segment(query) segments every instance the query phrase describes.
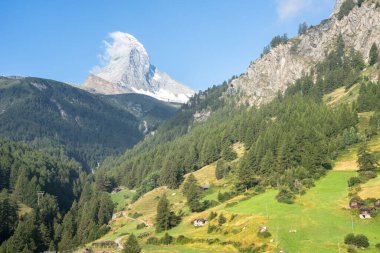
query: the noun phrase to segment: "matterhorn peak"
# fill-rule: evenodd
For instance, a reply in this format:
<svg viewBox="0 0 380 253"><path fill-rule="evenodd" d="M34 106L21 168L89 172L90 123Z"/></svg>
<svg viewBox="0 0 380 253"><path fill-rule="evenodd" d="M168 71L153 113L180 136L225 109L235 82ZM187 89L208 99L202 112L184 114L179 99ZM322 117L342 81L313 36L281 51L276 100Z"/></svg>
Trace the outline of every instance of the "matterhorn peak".
<svg viewBox="0 0 380 253"><path fill-rule="evenodd" d="M111 42L105 42L105 52L100 58L103 63L101 67L95 67L82 86L92 92L104 94L138 93L148 95L163 101L183 103L187 102L190 97L194 94L194 91L175 80L165 73L158 70L155 66L151 65L149 57L147 52L143 45L133 36L127 33L119 32L110 33Z"/></svg>

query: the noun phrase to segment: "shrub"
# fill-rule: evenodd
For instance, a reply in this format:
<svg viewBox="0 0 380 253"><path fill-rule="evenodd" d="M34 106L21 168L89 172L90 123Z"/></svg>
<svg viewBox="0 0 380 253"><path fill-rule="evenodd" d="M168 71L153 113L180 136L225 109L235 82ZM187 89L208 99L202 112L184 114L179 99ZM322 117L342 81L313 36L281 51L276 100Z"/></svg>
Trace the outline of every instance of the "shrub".
<svg viewBox="0 0 380 253"><path fill-rule="evenodd" d="M145 233L141 233L141 234L137 236L137 238L142 239L147 237L150 236L150 232L143 232Z"/></svg>
<svg viewBox="0 0 380 253"><path fill-rule="evenodd" d="M362 182L366 182L371 179L376 178L377 176L376 172L372 171L359 171L359 178Z"/></svg>
<svg viewBox="0 0 380 253"><path fill-rule="evenodd" d="M236 192L232 191L228 191L223 193L219 192L218 195L218 201L223 202L224 202L231 199L235 196L236 196Z"/></svg>
<svg viewBox="0 0 380 253"><path fill-rule="evenodd" d="M210 225L208 225L207 233L209 233L209 234L217 230L217 226L213 225L208 224Z"/></svg>
<svg viewBox="0 0 380 253"><path fill-rule="evenodd" d="M145 228L145 224L143 223L141 223L137 225L136 228L137 230Z"/></svg>
<svg viewBox="0 0 380 253"><path fill-rule="evenodd" d="M173 241L173 237L171 236L167 233L165 233L165 235L160 239L160 243L166 245L168 245L172 243Z"/></svg>
<svg viewBox="0 0 380 253"><path fill-rule="evenodd" d="M239 215L235 214L232 214L231 219L230 217L230 221L232 221Z"/></svg>
<svg viewBox="0 0 380 253"><path fill-rule="evenodd" d="M239 202L230 202L232 203L227 203L226 206L226 208L229 208L235 206L239 204Z"/></svg>
<svg viewBox="0 0 380 253"><path fill-rule="evenodd" d="M356 246L364 248L368 248L369 247L369 243L368 239L365 235L361 234L355 236L355 242Z"/></svg>
<svg viewBox="0 0 380 253"><path fill-rule="evenodd" d="M135 219L140 217L143 215L140 213L136 212L134 213L128 215L128 216Z"/></svg>
<svg viewBox="0 0 380 253"><path fill-rule="evenodd" d="M377 243L375 246L376 248L380 250L380 243Z"/></svg>
<svg viewBox="0 0 380 253"><path fill-rule="evenodd" d="M154 237L150 237L148 238L146 243L152 245L158 245L160 241L158 238L153 236Z"/></svg>
<svg viewBox="0 0 380 253"><path fill-rule="evenodd" d="M355 235L352 233L348 234L347 234L344 239L344 243L348 245L355 245Z"/></svg>
<svg viewBox="0 0 380 253"><path fill-rule="evenodd" d="M216 216L217 218L217 213L215 212L211 212L209 215L208 220L210 221L214 219Z"/></svg>
<svg viewBox="0 0 380 253"><path fill-rule="evenodd" d="M283 203L290 204L294 203L294 193L292 192L287 188L282 188L277 195L276 198L278 201Z"/></svg>
<svg viewBox="0 0 380 253"><path fill-rule="evenodd" d="M227 220L223 214L221 213L218 218L218 224L221 225L222 225L227 222Z"/></svg>
<svg viewBox="0 0 380 253"><path fill-rule="evenodd" d="M368 248L369 246L369 242L367 236L360 234L355 236L354 234L350 233L345 236L344 243L348 245L353 245L362 248Z"/></svg>
<svg viewBox="0 0 380 253"><path fill-rule="evenodd" d="M187 244L192 242L192 239L186 237L182 235L179 235L177 239L176 238L176 243L179 244Z"/></svg>
<svg viewBox="0 0 380 253"><path fill-rule="evenodd" d="M361 183L361 182L360 178L356 177L351 177L348 181L348 186L351 187L352 187Z"/></svg>

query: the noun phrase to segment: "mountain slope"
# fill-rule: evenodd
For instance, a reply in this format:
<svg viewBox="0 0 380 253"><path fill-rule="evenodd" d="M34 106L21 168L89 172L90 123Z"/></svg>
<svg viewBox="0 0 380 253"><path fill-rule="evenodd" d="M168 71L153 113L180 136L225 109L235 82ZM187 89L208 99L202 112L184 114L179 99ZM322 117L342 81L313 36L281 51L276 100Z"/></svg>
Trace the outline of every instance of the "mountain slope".
<svg viewBox="0 0 380 253"><path fill-rule="evenodd" d="M0 119L2 123L0 127L0 136L17 141L25 141L34 146L52 152L60 153L62 146L68 155L75 158L87 166L94 165L108 155L116 154L137 143L144 136L138 129L140 122L135 116L128 112L113 106L97 96L65 84L55 81L37 78L11 78L1 77L0 82Z"/></svg>
<svg viewBox="0 0 380 253"><path fill-rule="evenodd" d="M103 57L107 63L104 67L99 69L90 75L83 84L83 88L92 92L104 94L138 93L148 95L163 101L172 102L185 103L195 93L191 89L176 81L165 73L158 70L155 66L151 65L149 57L144 47L136 38L129 34L120 32L115 32L110 34L111 38L114 40L112 44L107 44L106 55Z"/></svg>
<svg viewBox="0 0 380 253"><path fill-rule="evenodd" d="M367 60L371 46L375 41L377 44L380 39L380 8L376 7L375 1L366 1L360 6L355 6L350 12L340 20L337 16L344 1L339 0L336 5L336 9L330 19L322 21L320 25L309 28L305 34L289 40L286 44L281 44L277 46L252 63L245 74L233 81L229 88L229 92L233 94L239 94L244 98L239 101L257 105L268 102L274 98L279 91L284 92L288 85L292 83L306 73L318 62L324 59L327 53L334 47L334 43L341 34L346 45L358 50Z"/></svg>
<svg viewBox="0 0 380 253"><path fill-rule="evenodd" d="M101 95L101 97L116 107L120 108L129 112L141 121L140 127L144 133L150 132L156 129L160 123L172 117L177 113L181 106L177 104L164 102L143 94L129 93L130 94L106 95Z"/></svg>

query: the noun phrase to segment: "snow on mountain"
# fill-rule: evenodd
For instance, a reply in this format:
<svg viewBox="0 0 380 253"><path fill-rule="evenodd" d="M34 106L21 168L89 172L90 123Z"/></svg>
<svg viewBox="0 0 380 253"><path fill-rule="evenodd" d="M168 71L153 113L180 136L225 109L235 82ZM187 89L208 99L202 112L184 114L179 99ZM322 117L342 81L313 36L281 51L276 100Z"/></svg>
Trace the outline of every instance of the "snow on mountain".
<svg viewBox="0 0 380 253"><path fill-rule="evenodd" d="M194 93L194 91L177 81L173 79L165 73L158 70L155 66L151 65L147 51L144 47L136 38L129 34L121 32L114 32L109 35L113 41L111 43L105 42L106 49L104 55L100 56L103 63L103 67L98 67L88 76L83 85L83 88L95 93L108 94L138 93L148 95L160 100L170 102L185 103Z"/></svg>

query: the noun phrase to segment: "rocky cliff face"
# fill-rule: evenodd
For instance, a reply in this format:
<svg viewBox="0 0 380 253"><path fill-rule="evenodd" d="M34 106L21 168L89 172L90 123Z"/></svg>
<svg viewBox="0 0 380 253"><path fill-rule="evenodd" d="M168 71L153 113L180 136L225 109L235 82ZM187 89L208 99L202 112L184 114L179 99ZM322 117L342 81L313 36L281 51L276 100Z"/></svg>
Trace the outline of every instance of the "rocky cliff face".
<svg viewBox="0 0 380 253"><path fill-rule="evenodd" d="M292 39L285 45L280 45L269 52L269 53L258 59L250 65L246 73L233 81L229 87L228 92L234 94L240 94L244 99L240 101L258 105L270 101L279 91L284 92L289 84L293 82L304 74L309 72L311 68L317 62L323 60L327 52L332 48L338 37L341 33L347 46L352 47L361 52L366 60L373 42L380 43L380 8L376 8L374 1L366 1L360 8L356 7L351 11L349 15L340 20L336 17L343 0L337 0L336 7L330 19L324 21L319 25L309 29L306 34L300 36Z"/></svg>
<svg viewBox="0 0 380 253"><path fill-rule="evenodd" d="M147 52L142 44L135 38L131 35L120 32L111 33L112 43L106 43L106 51L103 59L106 63L104 67L98 69L88 76L82 87L94 93L109 94L138 93L148 95L163 101L172 102L185 103L194 93L191 89L176 81L166 74L158 70L155 66L151 65Z"/></svg>

